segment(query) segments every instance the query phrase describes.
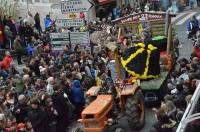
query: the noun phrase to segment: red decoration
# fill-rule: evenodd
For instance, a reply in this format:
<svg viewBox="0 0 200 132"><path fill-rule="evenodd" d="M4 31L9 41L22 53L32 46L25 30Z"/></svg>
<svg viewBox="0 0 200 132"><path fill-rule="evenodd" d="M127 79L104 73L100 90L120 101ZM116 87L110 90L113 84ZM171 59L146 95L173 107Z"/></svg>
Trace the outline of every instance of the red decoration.
<svg viewBox="0 0 200 132"><path fill-rule="evenodd" d="M80 12L80 19L85 19L85 15L84 12Z"/></svg>

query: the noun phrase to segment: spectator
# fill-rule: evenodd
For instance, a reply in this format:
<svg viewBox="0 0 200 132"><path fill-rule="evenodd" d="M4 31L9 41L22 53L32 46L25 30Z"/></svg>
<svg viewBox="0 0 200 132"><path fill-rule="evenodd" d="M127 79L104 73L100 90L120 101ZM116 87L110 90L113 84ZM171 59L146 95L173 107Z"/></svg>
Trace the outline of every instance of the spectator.
<svg viewBox="0 0 200 132"><path fill-rule="evenodd" d="M54 78L53 77L49 77L47 80L48 85L47 86L46 90L49 95L52 95L54 92L53 86L54 82Z"/></svg>
<svg viewBox="0 0 200 132"><path fill-rule="evenodd" d="M57 123L58 113L54 106L53 101L51 97L47 97L46 100L45 104L47 113L48 115L48 122L49 132L56 132L56 128L58 121Z"/></svg>
<svg viewBox="0 0 200 132"><path fill-rule="evenodd" d="M21 60L21 56L23 55L24 50L22 46L21 40L19 35L17 35L14 41L14 46L13 44L14 48L15 52L16 50L17 57L17 61L20 66L22 64Z"/></svg>
<svg viewBox="0 0 200 132"><path fill-rule="evenodd" d="M10 49L11 47L11 40L13 37L12 32L11 32L9 27L6 25L5 24L4 31L4 39L5 45L4 43L5 48L6 48Z"/></svg>
<svg viewBox="0 0 200 132"><path fill-rule="evenodd" d="M32 28L34 25L34 20L33 16L29 10L28 13L26 20L28 25L30 25Z"/></svg>
<svg viewBox="0 0 200 132"><path fill-rule="evenodd" d="M27 116L28 118L29 106L27 104L27 99L25 95L21 94L21 96L20 94L18 98L18 102L14 107L14 114L16 118L16 122L19 124L20 123L25 123Z"/></svg>
<svg viewBox="0 0 200 132"><path fill-rule="evenodd" d="M0 113L0 131L3 132L7 132L6 128L5 130L6 120L5 115L2 113Z"/></svg>
<svg viewBox="0 0 200 132"><path fill-rule="evenodd" d="M28 114L28 118L30 121L34 130L34 132L42 132L49 131L48 128L48 123L47 119L48 119L47 113L43 110L42 109L40 106L39 101L37 99L33 99L31 102L31 109L29 113Z"/></svg>
<svg viewBox="0 0 200 132"><path fill-rule="evenodd" d="M37 12L34 17L35 23L35 27L37 30L39 34L40 35L41 35L42 29L40 23L40 16L38 12Z"/></svg>
<svg viewBox="0 0 200 132"><path fill-rule="evenodd" d="M191 39L194 37L195 37L196 34L199 28L199 23L197 19L196 20L196 16L193 16L189 22L187 24L188 38Z"/></svg>
<svg viewBox="0 0 200 132"><path fill-rule="evenodd" d="M181 110L184 110L186 108L187 102L185 101L186 93L183 88L183 85L182 84L178 84L176 88L177 90L177 92L173 101L177 108Z"/></svg>
<svg viewBox="0 0 200 132"><path fill-rule="evenodd" d="M67 127L66 123L67 124L68 124L70 119L71 119L74 109L74 107L71 103L69 99L67 94L66 94L61 90L57 90L59 91L55 91L55 92L52 96L54 106L57 111L59 116L58 116L57 120L58 122L56 128L57 132L66 131Z"/></svg>
<svg viewBox="0 0 200 132"><path fill-rule="evenodd" d="M81 111L83 110L84 102L84 97L83 93L81 89L81 85L79 80L74 80L72 84L72 101L75 107L75 113L77 116L77 118L80 118Z"/></svg>
<svg viewBox="0 0 200 132"><path fill-rule="evenodd" d="M10 67L13 60L12 56L10 55L10 51L9 53L7 50L6 55L3 59L4 60L0 62L1 68L5 70L8 70Z"/></svg>
<svg viewBox="0 0 200 132"><path fill-rule="evenodd" d="M5 26L8 25L9 21L8 23L9 19L7 15L4 15L3 22L4 27Z"/></svg>
<svg viewBox="0 0 200 132"><path fill-rule="evenodd" d="M17 32L14 19L13 20L12 16L9 16L8 23L8 27L9 25L10 30L12 33L14 37L13 38L17 35Z"/></svg>
<svg viewBox="0 0 200 132"><path fill-rule="evenodd" d="M51 29L50 28L53 23L51 19L50 20L50 15L46 15L46 16L45 20L44 18L45 30Z"/></svg>
<svg viewBox="0 0 200 132"><path fill-rule="evenodd" d="M157 121L158 119L157 124L156 122L153 126L154 129L156 129L156 131L163 132L172 132L172 129L175 125L177 123L169 119L167 115L160 109L161 110L157 111L156 115Z"/></svg>

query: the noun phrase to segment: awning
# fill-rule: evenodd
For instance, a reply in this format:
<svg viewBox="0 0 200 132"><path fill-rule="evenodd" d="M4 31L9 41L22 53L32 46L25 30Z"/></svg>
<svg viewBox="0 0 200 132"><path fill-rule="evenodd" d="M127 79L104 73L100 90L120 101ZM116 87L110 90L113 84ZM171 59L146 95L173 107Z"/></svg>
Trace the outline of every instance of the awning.
<svg viewBox="0 0 200 132"><path fill-rule="evenodd" d="M116 0L97 0L100 5L107 4L115 1Z"/></svg>

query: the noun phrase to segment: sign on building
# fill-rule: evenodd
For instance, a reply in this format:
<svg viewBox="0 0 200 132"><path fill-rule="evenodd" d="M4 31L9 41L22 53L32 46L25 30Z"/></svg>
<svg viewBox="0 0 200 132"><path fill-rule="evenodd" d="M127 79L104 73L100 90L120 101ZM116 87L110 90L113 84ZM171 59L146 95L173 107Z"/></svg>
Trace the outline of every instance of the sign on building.
<svg viewBox="0 0 200 132"><path fill-rule="evenodd" d="M57 19L56 21L56 25L59 27L72 27L83 26L84 24L84 20L82 19Z"/></svg>
<svg viewBox="0 0 200 132"><path fill-rule="evenodd" d="M69 33L50 33L50 37L52 49L55 50L63 50L63 49L65 46L70 44L70 42Z"/></svg>
<svg viewBox="0 0 200 132"><path fill-rule="evenodd" d="M92 3L88 0L71 0L69 1L61 1L61 9L62 13L79 12L86 12L92 7Z"/></svg>

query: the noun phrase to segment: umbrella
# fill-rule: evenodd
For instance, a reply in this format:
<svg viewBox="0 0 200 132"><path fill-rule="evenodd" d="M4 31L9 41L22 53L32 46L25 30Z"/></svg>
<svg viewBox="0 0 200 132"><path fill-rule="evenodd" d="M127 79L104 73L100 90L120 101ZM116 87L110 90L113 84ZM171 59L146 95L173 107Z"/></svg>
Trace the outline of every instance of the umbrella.
<svg viewBox="0 0 200 132"><path fill-rule="evenodd" d="M159 77L160 72L160 68L159 61L160 57L159 52L157 48L150 44L148 45L143 44L145 43L138 43L133 46L127 49L124 53L121 60L122 65L127 72L133 76L134 76L140 79L150 79Z"/></svg>

